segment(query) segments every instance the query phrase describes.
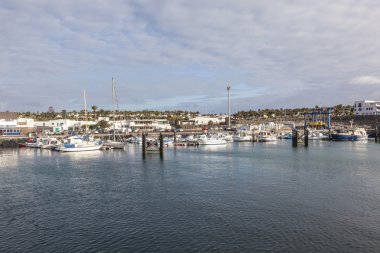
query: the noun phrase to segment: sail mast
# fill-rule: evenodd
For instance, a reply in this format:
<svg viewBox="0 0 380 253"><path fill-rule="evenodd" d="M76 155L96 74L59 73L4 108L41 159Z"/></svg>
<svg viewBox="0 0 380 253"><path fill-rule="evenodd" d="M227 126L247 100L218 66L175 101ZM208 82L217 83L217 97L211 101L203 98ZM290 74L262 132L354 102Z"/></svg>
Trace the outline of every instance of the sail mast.
<svg viewBox="0 0 380 253"><path fill-rule="evenodd" d="M87 109L86 98L86 94L84 89L83 92L84 104L85 120L85 126L86 134L88 133L87 118Z"/></svg>
<svg viewBox="0 0 380 253"><path fill-rule="evenodd" d="M114 83L114 79L112 76L112 93L113 109L113 140L116 141L115 134L115 90Z"/></svg>

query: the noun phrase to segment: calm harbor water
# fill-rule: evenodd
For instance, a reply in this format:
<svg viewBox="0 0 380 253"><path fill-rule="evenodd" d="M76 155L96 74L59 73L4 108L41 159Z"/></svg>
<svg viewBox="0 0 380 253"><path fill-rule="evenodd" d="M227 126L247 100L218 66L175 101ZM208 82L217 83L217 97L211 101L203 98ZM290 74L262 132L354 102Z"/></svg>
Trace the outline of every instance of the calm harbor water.
<svg viewBox="0 0 380 253"><path fill-rule="evenodd" d="M61 153L45 150L23 149L0 149L0 252L203 252L380 252L380 144L357 142L353 143L310 141L309 148L291 148L290 141L280 141L276 144L256 143L235 143L224 146L166 148L163 160L156 154L147 155L146 160L142 160L140 146L129 145L125 151L101 151L77 153Z"/></svg>

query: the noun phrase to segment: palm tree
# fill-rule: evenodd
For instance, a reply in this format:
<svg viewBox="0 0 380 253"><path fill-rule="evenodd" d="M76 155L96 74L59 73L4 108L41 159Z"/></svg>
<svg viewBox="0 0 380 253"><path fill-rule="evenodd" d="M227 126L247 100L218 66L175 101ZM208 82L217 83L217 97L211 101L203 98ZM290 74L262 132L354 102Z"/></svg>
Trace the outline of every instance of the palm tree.
<svg viewBox="0 0 380 253"><path fill-rule="evenodd" d="M94 120L96 120L96 112L98 108L96 105L94 105L90 108L93 110L94 114Z"/></svg>

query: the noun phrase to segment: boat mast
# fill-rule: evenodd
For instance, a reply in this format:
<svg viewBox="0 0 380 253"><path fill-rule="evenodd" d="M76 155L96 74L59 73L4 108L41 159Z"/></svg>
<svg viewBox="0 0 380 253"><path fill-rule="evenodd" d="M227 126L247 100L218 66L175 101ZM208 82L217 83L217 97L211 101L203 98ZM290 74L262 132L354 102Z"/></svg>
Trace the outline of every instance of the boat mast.
<svg viewBox="0 0 380 253"><path fill-rule="evenodd" d="M231 86L227 86L228 96L228 129L232 128L231 127L230 108L230 90Z"/></svg>
<svg viewBox="0 0 380 253"><path fill-rule="evenodd" d="M112 76L112 93L113 109L113 140L116 141L115 134L115 90L114 83L114 79Z"/></svg>
<svg viewBox="0 0 380 253"><path fill-rule="evenodd" d="M87 118L87 108L86 99L86 95L85 90L83 90L84 104L85 120L85 128L86 134L88 133Z"/></svg>

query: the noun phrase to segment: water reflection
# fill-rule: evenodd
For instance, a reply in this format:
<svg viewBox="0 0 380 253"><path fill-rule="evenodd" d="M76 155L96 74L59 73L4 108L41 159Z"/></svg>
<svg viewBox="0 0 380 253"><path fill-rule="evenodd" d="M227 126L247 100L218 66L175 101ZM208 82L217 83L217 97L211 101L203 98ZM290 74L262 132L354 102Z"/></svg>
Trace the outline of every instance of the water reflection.
<svg viewBox="0 0 380 253"><path fill-rule="evenodd" d="M12 166L14 167L18 165L19 161L18 157L19 155L19 149L0 149L0 168L4 168Z"/></svg>

